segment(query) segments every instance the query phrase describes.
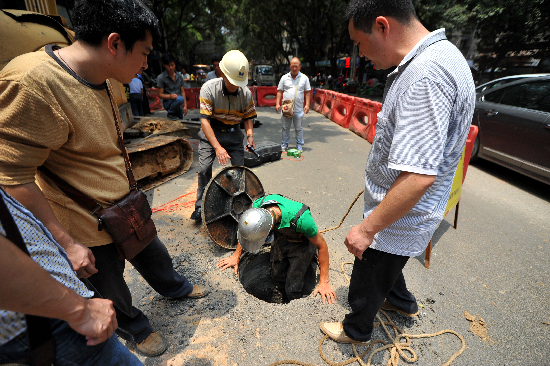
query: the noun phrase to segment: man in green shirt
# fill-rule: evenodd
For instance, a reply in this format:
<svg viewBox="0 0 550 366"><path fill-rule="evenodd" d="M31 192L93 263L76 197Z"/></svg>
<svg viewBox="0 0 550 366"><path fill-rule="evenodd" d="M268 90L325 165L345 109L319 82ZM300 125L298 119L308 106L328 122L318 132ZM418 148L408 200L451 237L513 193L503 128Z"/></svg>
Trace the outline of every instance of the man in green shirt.
<svg viewBox="0 0 550 366"><path fill-rule="evenodd" d="M309 207L280 195L274 194L260 198L253 202L252 208L243 213L239 221L238 245L233 255L218 262L217 267L224 270L233 266L237 275L239 262L243 249L254 252L265 242L271 231L273 231L274 239L271 245L270 259L271 263L271 274L277 286L286 296L290 300L301 298L306 271L317 252L320 271L320 282L313 292L313 297L320 293L323 303L333 303L337 298L329 283L329 260L328 247L323 237L319 232L311 214Z"/></svg>

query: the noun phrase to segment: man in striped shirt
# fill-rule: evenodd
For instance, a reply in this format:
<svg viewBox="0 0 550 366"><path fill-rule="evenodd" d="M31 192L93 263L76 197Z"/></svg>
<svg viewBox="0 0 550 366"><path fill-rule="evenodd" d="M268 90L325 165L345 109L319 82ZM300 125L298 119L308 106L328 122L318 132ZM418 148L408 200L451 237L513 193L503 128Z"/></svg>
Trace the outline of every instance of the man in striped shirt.
<svg viewBox="0 0 550 366"><path fill-rule="evenodd" d="M249 63L243 53L237 50L232 50L225 54L220 63L220 68L222 72L222 78L216 78L208 81L201 87L200 98L201 130L199 134L200 141L198 146L200 170L198 174L198 182L197 197L195 205L195 209L190 218L198 223L201 219L202 196L205 188L212 176L212 166L215 156L221 166L225 166L230 158L233 165L244 166L244 158L243 135L240 129L240 122L244 121L247 145L255 146L253 135L253 119L257 116L251 91L247 88Z"/></svg>
<svg viewBox="0 0 550 366"><path fill-rule="evenodd" d="M356 256L348 296L351 311L342 322L321 324L321 330L339 343L364 343L370 341L375 316L380 308L397 311L406 316L415 316L418 312L417 300L407 288L402 271L409 257L417 256L424 251L443 216L457 166L463 150L471 122L475 100L474 82L467 63L460 51L446 39L443 29L430 32L420 23L410 0L351 0L347 13L350 36L358 46L361 55L369 59L378 70L398 66L389 74L385 88L383 108L378 115L376 135L368 158L365 174L365 197L364 220L349 231L345 241L348 251Z"/></svg>

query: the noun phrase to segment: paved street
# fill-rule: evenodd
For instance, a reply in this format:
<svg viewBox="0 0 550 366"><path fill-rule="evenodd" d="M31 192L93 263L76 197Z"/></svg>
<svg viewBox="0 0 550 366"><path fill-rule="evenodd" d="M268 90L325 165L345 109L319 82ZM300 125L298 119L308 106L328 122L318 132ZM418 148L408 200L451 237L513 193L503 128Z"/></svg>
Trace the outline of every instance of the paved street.
<svg viewBox="0 0 550 366"><path fill-rule="evenodd" d="M405 269L408 285L421 305L421 315L413 322L393 313L392 319L409 334L420 334L452 329L464 337L467 349L452 365L544 365L550 362L548 342L550 335L550 279L548 265L550 254L550 187L488 162L481 161L469 167L461 198L457 230L453 229L454 209L435 232L431 269L425 269L423 256L410 259ZM351 211L341 228L324 234L329 246L331 283L338 296L337 304L322 306L317 298L300 299L285 305L263 303L247 294L229 271L221 272L215 268L215 262L231 253L214 244L203 230L199 230L190 223L191 207L173 212L153 214L162 238L175 258L178 270L191 273L191 279L209 283L215 292L189 309L187 304L166 302L139 281L132 281L135 291L144 291L153 295L140 301L154 324L161 326L172 344L165 355L145 360L147 365L267 365L282 359L293 359L321 365L325 364L318 354L318 342L323 337L318 328L319 321L339 321L348 310L346 281L340 263L354 260L342 243L350 228L361 221L362 197ZM280 193L308 204L320 229L336 226L354 198L363 189L364 167L371 144L312 110L304 119L305 148L302 161L283 160L253 168L268 193ZM419 358L417 365L436 365L445 363L462 345L452 334L412 341ZM191 171L148 192L152 207L158 206L196 189L198 161L196 153ZM258 108L262 126L254 129L256 142L267 141L280 142L280 124L274 108ZM332 361L341 362L354 355L351 346L330 344L324 346ZM196 314L198 306L200 315L194 322L180 323L176 314ZM374 364L387 364L387 355L374 357ZM383 331L376 331L375 336L384 337ZM136 277L131 268L127 276Z"/></svg>

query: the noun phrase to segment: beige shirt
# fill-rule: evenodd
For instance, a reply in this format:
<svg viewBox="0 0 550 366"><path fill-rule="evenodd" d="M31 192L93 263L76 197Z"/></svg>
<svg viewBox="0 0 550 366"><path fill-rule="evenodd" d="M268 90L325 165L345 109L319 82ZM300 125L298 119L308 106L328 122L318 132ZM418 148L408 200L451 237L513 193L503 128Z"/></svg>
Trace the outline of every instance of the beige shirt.
<svg viewBox="0 0 550 366"><path fill-rule="evenodd" d="M36 173L36 168L42 164L70 184L104 205L109 205L128 194L129 186L115 128L113 112L105 85L91 85L69 73L59 62L44 51L38 51L20 56L14 59L0 71L0 185L13 185L30 183L36 180L51 205L56 216L63 226L74 239L89 247L111 243L113 239L104 231L98 231L98 219L63 194L54 183Z"/></svg>

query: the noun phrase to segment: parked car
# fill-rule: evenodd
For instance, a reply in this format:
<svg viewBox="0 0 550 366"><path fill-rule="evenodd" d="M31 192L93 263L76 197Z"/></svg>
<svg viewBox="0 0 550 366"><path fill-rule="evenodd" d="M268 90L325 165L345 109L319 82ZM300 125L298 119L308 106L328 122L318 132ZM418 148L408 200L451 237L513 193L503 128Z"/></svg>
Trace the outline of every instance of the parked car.
<svg viewBox="0 0 550 366"><path fill-rule="evenodd" d="M481 158L491 161L548 184L550 184L550 76L540 76L538 77L522 77L486 89L476 94L476 104L472 124L479 126L479 132L473 147L471 161Z"/></svg>
<svg viewBox="0 0 550 366"><path fill-rule="evenodd" d="M475 88L477 94L487 90L493 88L512 82L527 78L536 77L541 77L550 76L550 74L546 73L539 74L526 74L516 75L499 78L483 84Z"/></svg>

